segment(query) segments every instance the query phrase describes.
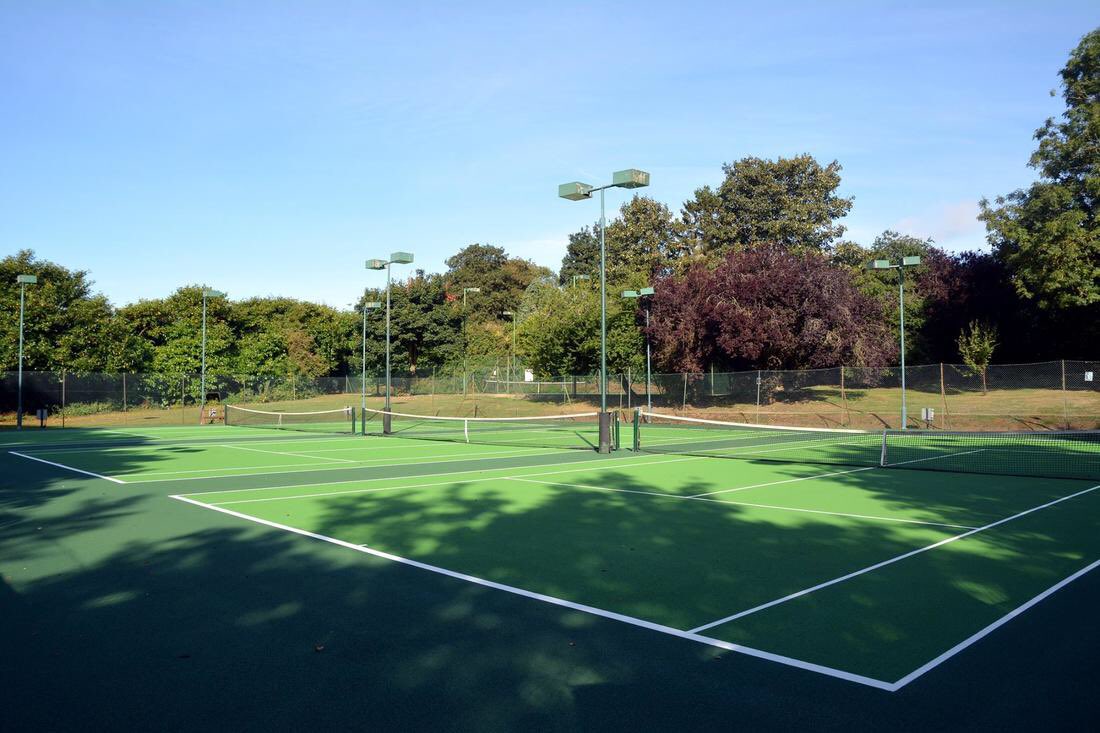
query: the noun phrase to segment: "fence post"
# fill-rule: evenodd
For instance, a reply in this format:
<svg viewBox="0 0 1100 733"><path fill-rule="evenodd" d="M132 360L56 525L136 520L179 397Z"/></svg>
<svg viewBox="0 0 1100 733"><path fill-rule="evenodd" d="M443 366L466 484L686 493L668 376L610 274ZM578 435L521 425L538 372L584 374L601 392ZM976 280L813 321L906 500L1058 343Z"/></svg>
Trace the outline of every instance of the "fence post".
<svg viewBox="0 0 1100 733"><path fill-rule="evenodd" d="M761 394L762 372L758 368L757 372L756 385L756 415L755 420L758 424L760 421L760 406Z"/></svg>
<svg viewBox="0 0 1100 733"><path fill-rule="evenodd" d="M840 368L840 384L842 403L842 407L844 414L844 423L846 426L850 425L850 415L848 408L846 394L845 368L842 364Z"/></svg>
<svg viewBox="0 0 1100 733"><path fill-rule="evenodd" d="M1061 362L1061 382L1063 398L1063 406L1064 426L1066 430L1070 429L1070 425L1068 415L1068 397L1066 383L1066 375L1065 362L1064 358Z"/></svg>
<svg viewBox="0 0 1100 733"><path fill-rule="evenodd" d="M125 412L127 407L127 383L126 374L124 371L122 374L122 411Z"/></svg>
<svg viewBox="0 0 1100 733"><path fill-rule="evenodd" d="M949 429L949 415L946 397L945 382L945 370L944 363L940 362L940 384L941 398L943 410L943 423L944 429Z"/></svg>
<svg viewBox="0 0 1100 733"><path fill-rule="evenodd" d="M66 378L67 374L65 370L62 370L61 375L61 407L62 429L66 426L65 420L66 416Z"/></svg>
<svg viewBox="0 0 1100 733"><path fill-rule="evenodd" d="M688 375L685 371L683 374L683 389L682 410L686 409L687 385L688 379Z"/></svg>

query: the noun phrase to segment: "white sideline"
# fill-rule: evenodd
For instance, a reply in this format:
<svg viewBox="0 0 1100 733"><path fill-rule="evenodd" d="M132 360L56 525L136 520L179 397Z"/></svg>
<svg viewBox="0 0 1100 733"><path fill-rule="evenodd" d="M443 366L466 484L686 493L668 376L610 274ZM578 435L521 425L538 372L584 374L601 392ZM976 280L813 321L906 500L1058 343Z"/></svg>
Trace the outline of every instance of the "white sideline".
<svg viewBox="0 0 1100 733"><path fill-rule="evenodd" d="M310 458L313 459L320 458L327 461L342 463L355 463L358 462L350 459L330 458L326 458L314 455L309 455L302 453L267 450L245 446L228 444L215 444L213 447L227 448L228 449L249 451L258 453L294 457Z"/></svg>
<svg viewBox="0 0 1100 733"><path fill-rule="evenodd" d="M941 664L1039 603L1064 587L1100 566L1100 560L1097 560L1060 581L1002 617L949 649L920 667L901 678L892 685L894 690L899 689L913 681Z"/></svg>
<svg viewBox="0 0 1100 733"><path fill-rule="evenodd" d="M575 602L458 572L313 532L292 527L194 500L184 496L174 495L170 498L266 526L324 542L463 581L581 612L622 622L657 632L800 669L892 692L894 684L868 677L708 637L627 615Z"/></svg>
<svg viewBox="0 0 1100 733"><path fill-rule="evenodd" d="M105 480L119 484L126 484L127 482L119 479L85 470L46 460L14 451L8 451L9 455L14 455L29 460L34 461L73 472Z"/></svg>
<svg viewBox="0 0 1100 733"><path fill-rule="evenodd" d="M587 485L533 480L522 477L502 477L501 480L508 480L539 484L603 491L646 495L663 498L707 502L717 504L743 506L775 510L854 518L876 521L915 524L952 528L955 529L975 529L971 526L902 518L897 518L822 510L726 500L706 498L702 496L684 496L654 492Z"/></svg>
<svg viewBox="0 0 1100 733"><path fill-rule="evenodd" d="M827 587L840 583L911 557L987 530L1065 501L1087 494L1100 488L1100 484L1031 508L1010 516L960 534L949 537L921 548L916 549L858 570L782 597L696 627L689 631L696 633L721 625L812 593Z"/></svg>

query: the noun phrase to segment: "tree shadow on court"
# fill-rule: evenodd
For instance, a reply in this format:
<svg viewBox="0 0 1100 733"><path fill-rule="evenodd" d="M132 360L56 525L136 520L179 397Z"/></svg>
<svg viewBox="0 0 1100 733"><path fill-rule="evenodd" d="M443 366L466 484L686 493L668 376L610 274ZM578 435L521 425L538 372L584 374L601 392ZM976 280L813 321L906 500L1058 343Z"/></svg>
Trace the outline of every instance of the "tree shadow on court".
<svg viewBox="0 0 1100 733"><path fill-rule="evenodd" d="M924 730L940 726L948 709L953 723L977 729L1043 719L1082 723L1098 713L1092 684L1062 685L1070 677L1096 681L1093 656L1100 634L1090 622L1100 585L1090 577L1054 606L1063 623L1081 623L1080 650L1047 642L1043 613L1026 615L1000 646L960 658L941 673L892 695L423 571L171 500L159 486L132 486L134 505L100 512L95 530L62 535L73 554L53 560L35 544L20 565L55 563L33 575L10 573L0 588L2 675L8 703L0 708L3 729L300 730L304 729L435 730L679 730L727 728L845 730L860 727ZM589 587L636 609L647 589L654 613L677 614L697 588L661 589L689 549L699 560L684 574L739 585L787 572L821 554L858 553L863 542L896 542L884 529L848 538L827 522L785 525L750 521L739 508L723 508L704 519L685 520L682 501L656 499L616 504L600 493L544 492L541 500L471 493L462 485L448 483L431 503L388 491L383 501L338 497L326 502L320 529L352 542L367 524L371 541L406 546L410 554L447 562L475 563L525 588L540 582L566 596ZM70 494L16 510L25 518L71 513L74 524L102 486L89 479ZM758 568L730 571L730 552L759 557ZM795 562L781 556L803 546ZM719 537L747 532L735 541Z"/></svg>

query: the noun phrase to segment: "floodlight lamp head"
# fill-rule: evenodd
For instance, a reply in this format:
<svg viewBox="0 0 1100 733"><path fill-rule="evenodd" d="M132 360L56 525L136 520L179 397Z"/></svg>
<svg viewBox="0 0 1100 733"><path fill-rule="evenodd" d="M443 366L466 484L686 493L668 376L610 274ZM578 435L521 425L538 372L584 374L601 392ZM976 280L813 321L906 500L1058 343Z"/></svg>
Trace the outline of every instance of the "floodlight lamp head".
<svg viewBox="0 0 1100 733"><path fill-rule="evenodd" d="M639 296L651 296L655 294L655 291L653 287L644 287L639 290Z"/></svg>
<svg viewBox="0 0 1100 733"><path fill-rule="evenodd" d="M902 267L915 266L920 265L922 259L918 256L905 256L902 261Z"/></svg>
<svg viewBox="0 0 1100 733"><path fill-rule="evenodd" d="M207 289L202 291L202 297L207 298L224 297L225 293L215 290L211 289Z"/></svg>
<svg viewBox="0 0 1100 733"><path fill-rule="evenodd" d="M516 314L512 311L508 310L504 311L502 311L502 315L505 316L513 316Z"/></svg>
<svg viewBox="0 0 1100 733"><path fill-rule="evenodd" d="M892 266L889 260L881 259L875 259L868 265L868 269L882 270L883 269L891 269Z"/></svg>
<svg viewBox="0 0 1100 733"><path fill-rule="evenodd" d="M635 298L639 297L639 292L632 290L626 290L622 291L622 298Z"/></svg>
<svg viewBox="0 0 1100 733"><path fill-rule="evenodd" d="M630 189L644 187L648 186L650 182L650 173L636 169L628 169L613 173L613 186L617 187Z"/></svg>
<svg viewBox="0 0 1100 733"><path fill-rule="evenodd" d="M559 185L558 190L558 196L573 201L577 201L591 198L593 186L580 182L575 181Z"/></svg>
<svg viewBox="0 0 1100 733"><path fill-rule="evenodd" d="M37 284L37 275L18 275L16 282L23 285L33 284Z"/></svg>
<svg viewBox="0 0 1100 733"><path fill-rule="evenodd" d="M480 287L466 287L468 288L464 288L464 293L470 292L474 293L478 293L482 291L481 290Z"/></svg>
<svg viewBox="0 0 1100 733"><path fill-rule="evenodd" d="M411 264L414 259L413 254L408 252L393 252L390 256L390 262L394 264Z"/></svg>
<svg viewBox="0 0 1100 733"><path fill-rule="evenodd" d="M366 269L375 270L380 270L385 269L388 264L386 260L380 259L370 259L366 261Z"/></svg>
<svg viewBox="0 0 1100 733"><path fill-rule="evenodd" d="M383 303L374 301L364 303L364 307L368 309L376 309L381 307Z"/></svg>

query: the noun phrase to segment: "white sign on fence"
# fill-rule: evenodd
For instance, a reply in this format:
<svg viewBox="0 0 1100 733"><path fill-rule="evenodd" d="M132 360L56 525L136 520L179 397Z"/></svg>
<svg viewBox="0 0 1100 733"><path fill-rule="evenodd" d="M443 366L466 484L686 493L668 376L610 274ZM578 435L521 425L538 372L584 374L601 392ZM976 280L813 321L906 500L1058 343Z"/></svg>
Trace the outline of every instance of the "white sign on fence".
<svg viewBox="0 0 1100 733"><path fill-rule="evenodd" d="M1084 381L1089 382L1093 381L1093 372L1091 371L1087 371L1084 375Z"/></svg>

